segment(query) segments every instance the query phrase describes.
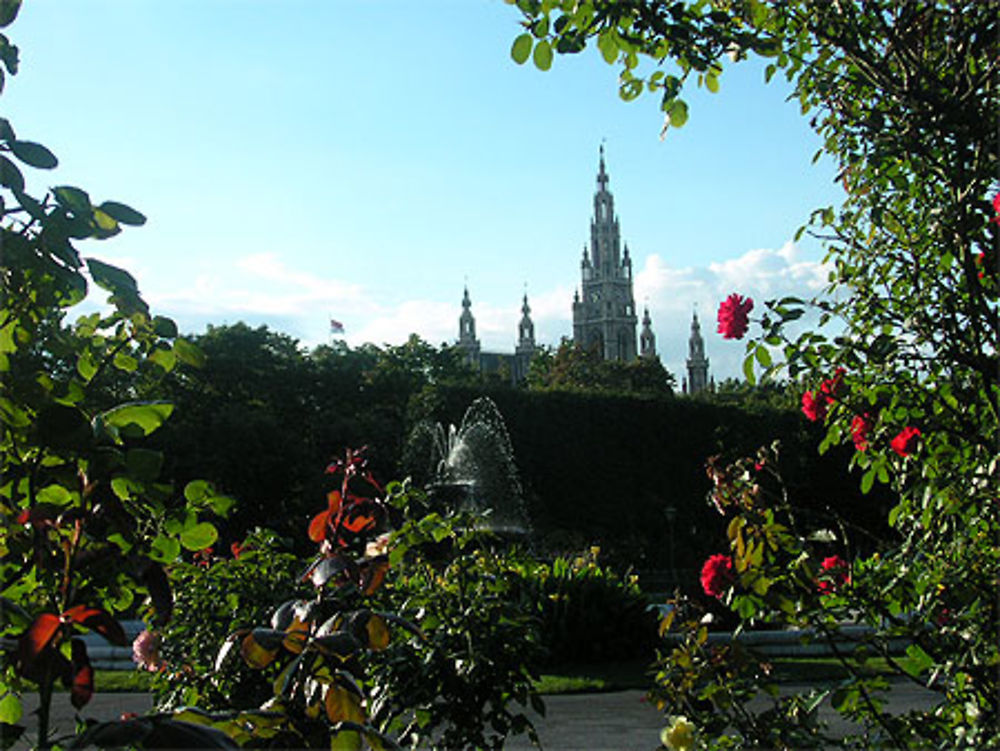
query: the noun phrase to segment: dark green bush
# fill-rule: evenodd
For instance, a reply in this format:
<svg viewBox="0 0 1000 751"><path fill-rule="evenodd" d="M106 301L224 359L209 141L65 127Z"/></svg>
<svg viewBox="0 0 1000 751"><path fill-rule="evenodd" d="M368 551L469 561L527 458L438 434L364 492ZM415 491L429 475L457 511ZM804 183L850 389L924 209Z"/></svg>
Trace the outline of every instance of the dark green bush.
<svg viewBox="0 0 1000 751"><path fill-rule="evenodd" d="M537 563L526 559L517 562L517 569L525 584L528 596L535 602L541 618L540 637L545 651L543 665L557 665L652 657L657 637L657 617L649 608L649 601L640 589L637 577L631 574L619 575L597 563L599 549L595 547L585 554L572 558L558 557L550 563Z"/></svg>
<svg viewBox="0 0 1000 751"><path fill-rule="evenodd" d="M164 665L155 683L156 702L163 708L196 705L205 710L244 709L258 706L273 694L270 682L262 672L242 670L237 661L230 661L215 672L215 661L222 639L239 628L266 621L275 607L295 594L301 562L272 531L258 529L249 535L231 555L202 557L190 562L176 562L169 570L175 598L174 617L160 632L161 640L160 656Z"/></svg>

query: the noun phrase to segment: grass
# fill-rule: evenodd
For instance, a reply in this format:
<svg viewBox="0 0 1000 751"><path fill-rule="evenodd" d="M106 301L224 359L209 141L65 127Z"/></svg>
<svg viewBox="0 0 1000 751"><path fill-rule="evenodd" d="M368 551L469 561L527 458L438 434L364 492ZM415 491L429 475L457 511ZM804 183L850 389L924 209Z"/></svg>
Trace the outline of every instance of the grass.
<svg viewBox="0 0 1000 751"><path fill-rule="evenodd" d="M148 672L137 670L103 670L97 669L94 674L95 693L143 693L151 690L153 675ZM56 681L54 688L55 693L63 693L67 691L61 681ZM36 686L30 681L25 681L25 687L28 693L37 690Z"/></svg>
<svg viewBox="0 0 1000 751"><path fill-rule="evenodd" d="M634 689L646 690L652 686L652 678L649 672L649 663L642 661L630 661L559 666L541 674L534 687L541 694L593 693ZM848 672L835 658L825 657L809 658L776 658L771 661L773 668L772 679L779 683L824 683L842 680L848 677ZM863 673L889 675L893 673L883 658L871 658L861 669Z"/></svg>

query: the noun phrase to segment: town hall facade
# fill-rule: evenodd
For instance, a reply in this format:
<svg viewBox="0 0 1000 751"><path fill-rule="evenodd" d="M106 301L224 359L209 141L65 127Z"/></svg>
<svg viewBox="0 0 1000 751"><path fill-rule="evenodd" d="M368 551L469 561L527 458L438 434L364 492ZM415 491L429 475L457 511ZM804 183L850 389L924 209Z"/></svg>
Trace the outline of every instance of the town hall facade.
<svg viewBox="0 0 1000 751"><path fill-rule="evenodd" d="M640 358L657 359L656 342L648 309L644 310L641 330L637 336L638 319L634 297L632 262L627 243L622 243L619 219L615 212L602 146L600 152L596 191L593 200L593 214L590 224L590 244L584 246L581 262L581 286L575 291L572 305L573 341L576 346L597 351L604 360L630 362ZM483 372L508 374L512 382L520 382L526 377L531 360L537 352L527 295L523 299L515 353L483 352L476 336L469 292L466 287L463 297L457 346L469 364ZM688 374L684 381L684 392L696 393L707 388L708 361L705 357L698 319L694 314L689 342Z"/></svg>

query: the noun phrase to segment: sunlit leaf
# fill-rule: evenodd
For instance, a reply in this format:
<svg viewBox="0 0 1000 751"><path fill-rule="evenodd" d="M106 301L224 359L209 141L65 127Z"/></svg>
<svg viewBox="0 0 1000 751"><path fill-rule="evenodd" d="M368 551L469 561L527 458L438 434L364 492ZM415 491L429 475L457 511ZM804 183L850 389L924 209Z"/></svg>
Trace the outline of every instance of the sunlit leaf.
<svg viewBox="0 0 1000 751"><path fill-rule="evenodd" d="M362 723L366 720L365 714L361 704L361 697L349 689L336 683L328 687L324 701L325 711L330 722L335 723L344 721Z"/></svg>
<svg viewBox="0 0 1000 751"><path fill-rule="evenodd" d="M51 613L44 613L36 617L29 629L19 638L19 652L22 661L35 659L40 653L50 645L58 631L61 624L59 617Z"/></svg>
<svg viewBox="0 0 1000 751"><path fill-rule="evenodd" d="M117 619L103 609L84 605L77 605L68 609L63 615L68 619L100 634L111 643L117 646L126 646L128 642L124 631Z"/></svg>
<svg viewBox="0 0 1000 751"><path fill-rule="evenodd" d="M241 640L241 655L249 667L256 669L263 669L272 663L277 656L285 633L267 629L254 629Z"/></svg>
<svg viewBox="0 0 1000 751"><path fill-rule="evenodd" d="M218 530L209 522L201 522L191 527L182 530L180 534L180 542L183 547L191 551L198 551L203 550L215 543L218 538Z"/></svg>
<svg viewBox="0 0 1000 751"><path fill-rule="evenodd" d="M522 64L526 62L531 53L533 42L532 35L525 33L518 36L514 41L512 45L510 54L513 60L518 64Z"/></svg>
<svg viewBox="0 0 1000 751"><path fill-rule="evenodd" d="M380 651L386 648L390 642L391 636L384 620L376 614L372 614L368 619L366 625L366 631L368 639L368 647L374 651Z"/></svg>
<svg viewBox="0 0 1000 751"><path fill-rule="evenodd" d="M534 47L533 56L533 61L536 67L542 71L546 71L550 69L553 61L553 51L548 41L543 39Z"/></svg>

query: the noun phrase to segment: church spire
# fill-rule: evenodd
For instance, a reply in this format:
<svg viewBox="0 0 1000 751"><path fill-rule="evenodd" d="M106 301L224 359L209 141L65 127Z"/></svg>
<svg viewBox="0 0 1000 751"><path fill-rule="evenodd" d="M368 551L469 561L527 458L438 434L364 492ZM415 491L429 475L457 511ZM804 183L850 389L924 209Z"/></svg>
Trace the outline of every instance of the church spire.
<svg viewBox="0 0 1000 751"><path fill-rule="evenodd" d="M521 308L522 314L518 329L519 335L519 339L517 349L518 352L530 350L532 353L535 348L535 339L533 322L530 316L531 309L528 302L527 293L525 292L523 298L523 303Z"/></svg>
<svg viewBox="0 0 1000 751"><path fill-rule="evenodd" d="M465 352L465 358L470 364L478 365L480 345L476 337L475 320L471 310L471 301L467 285L465 285L462 303L462 311L459 322L459 337L458 346Z"/></svg>
<svg viewBox="0 0 1000 751"><path fill-rule="evenodd" d="M701 333L696 309L693 313L689 342L689 356L687 360L688 379L689 393L693 395L708 389L708 372L709 360L705 357L704 342Z"/></svg>
<svg viewBox="0 0 1000 751"><path fill-rule="evenodd" d="M647 305L644 310L642 321L642 329L640 335L640 357L646 359L651 359L656 358L655 337L651 327L651 319Z"/></svg>

